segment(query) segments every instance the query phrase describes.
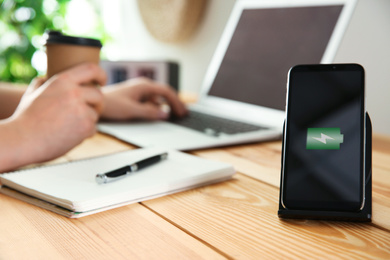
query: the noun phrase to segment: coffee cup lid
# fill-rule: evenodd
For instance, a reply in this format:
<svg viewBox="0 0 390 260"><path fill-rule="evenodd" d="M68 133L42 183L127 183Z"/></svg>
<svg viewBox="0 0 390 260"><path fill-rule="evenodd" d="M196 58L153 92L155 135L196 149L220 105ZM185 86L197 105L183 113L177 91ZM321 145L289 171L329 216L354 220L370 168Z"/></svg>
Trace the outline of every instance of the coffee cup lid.
<svg viewBox="0 0 390 260"><path fill-rule="evenodd" d="M47 33L47 37L46 44L66 44L81 45L97 47L102 47L102 45L100 41L95 39L79 37L76 37L64 35L61 32L57 31L50 31Z"/></svg>

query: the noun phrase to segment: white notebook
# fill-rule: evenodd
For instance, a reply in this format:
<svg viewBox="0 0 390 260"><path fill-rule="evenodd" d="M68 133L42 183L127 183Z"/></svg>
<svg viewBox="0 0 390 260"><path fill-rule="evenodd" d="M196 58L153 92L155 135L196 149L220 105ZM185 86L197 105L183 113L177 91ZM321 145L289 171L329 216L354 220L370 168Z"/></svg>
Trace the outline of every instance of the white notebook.
<svg viewBox="0 0 390 260"><path fill-rule="evenodd" d="M169 194L230 179L235 172L234 168L229 164L205 159L177 151L168 151L167 159L145 168L119 180L104 184L98 184L95 180L96 174L108 172L112 170L167 151L160 148L143 148L79 161L12 172L0 175L1 187L0 192L5 194L71 218L76 218L137 202L159 197Z"/></svg>

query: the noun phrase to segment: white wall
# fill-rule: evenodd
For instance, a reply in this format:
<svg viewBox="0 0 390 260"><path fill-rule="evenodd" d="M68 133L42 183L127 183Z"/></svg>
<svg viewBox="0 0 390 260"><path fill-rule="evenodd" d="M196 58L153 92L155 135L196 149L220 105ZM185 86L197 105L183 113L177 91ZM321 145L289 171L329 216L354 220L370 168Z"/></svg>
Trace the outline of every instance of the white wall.
<svg viewBox="0 0 390 260"><path fill-rule="evenodd" d="M122 0L118 6L118 13L121 13L119 22L124 29L117 31L114 37L116 41L114 51L110 54L111 58L120 60L133 59L166 59L178 61L181 66L181 75L180 84L181 90L197 93L202 83L204 75L234 3L234 0L210 0L203 20L196 33L189 41L175 45L158 42L150 35L143 24L139 14L136 0ZM390 56L390 0L359 0L350 24L342 41L340 49L335 58L335 62L352 62L359 63L365 67L366 71L367 108L373 121L374 127L374 132L390 134L390 120L388 115L390 110Z"/></svg>
<svg viewBox="0 0 390 260"><path fill-rule="evenodd" d="M180 63L180 89L188 92L197 93L202 83L203 77L218 42L235 1L233 0L210 0L206 8L205 16L196 32L188 41L178 44L168 44L157 41L148 32L143 23L135 0L122 0L117 8L119 8L118 13L121 13L121 26L124 31L113 36L117 39L115 50L108 58L113 59L124 60L128 59L132 60L147 59L166 59L176 61Z"/></svg>
<svg viewBox="0 0 390 260"><path fill-rule="evenodd" d="M390 134L390 36L390 0L359 0L357 5L355 11L335 59L335 62L353 62L361 64L365 68L366 84L366 106L373 122L373 131L379 133Z"/></svg>

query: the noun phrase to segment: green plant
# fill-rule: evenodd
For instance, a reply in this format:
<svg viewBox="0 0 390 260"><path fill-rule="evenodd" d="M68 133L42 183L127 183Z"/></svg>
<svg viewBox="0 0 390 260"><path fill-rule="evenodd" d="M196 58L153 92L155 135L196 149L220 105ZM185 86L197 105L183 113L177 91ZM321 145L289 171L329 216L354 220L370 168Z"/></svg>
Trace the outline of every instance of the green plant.
<svg viewBox="0 0 390 260"><path fill-rule="evenodd" d="M1 81L19 82L26 83L38 74L37 70L31 65L31 60L34 54L41 44L39 41L46 30L51 29L62 30L61 25L57 19L63 19L66 9L66 5L69 0L52 1L40 0L6 0L1 2L0 15L1 18L0 23L0 75Z"/></svg>

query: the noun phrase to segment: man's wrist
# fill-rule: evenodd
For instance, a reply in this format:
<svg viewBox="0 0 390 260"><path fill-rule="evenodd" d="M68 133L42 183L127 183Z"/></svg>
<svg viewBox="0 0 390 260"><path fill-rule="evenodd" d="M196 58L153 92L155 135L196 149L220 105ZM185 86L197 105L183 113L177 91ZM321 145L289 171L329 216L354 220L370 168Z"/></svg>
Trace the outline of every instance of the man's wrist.
<svg viewBox="0 0 390 260"><path fill-rule="evenodd" d="M18 127L19 122L11 117L4 120L0 120L0 172L10 171L25 165L32 162L31 158L28 158L26 151L26 140L25 136L26 134L21 131L27 131L22 127Z"/></svg>

